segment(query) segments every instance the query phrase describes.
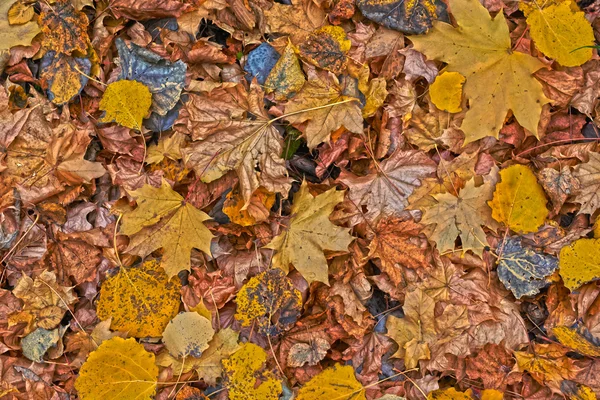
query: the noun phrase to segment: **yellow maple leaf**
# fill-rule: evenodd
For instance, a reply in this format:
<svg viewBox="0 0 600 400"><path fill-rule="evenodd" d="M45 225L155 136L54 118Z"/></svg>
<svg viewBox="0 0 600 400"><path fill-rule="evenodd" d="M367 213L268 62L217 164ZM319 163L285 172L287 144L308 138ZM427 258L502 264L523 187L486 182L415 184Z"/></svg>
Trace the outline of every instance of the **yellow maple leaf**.
<svg viewBox="0 0 600 400"><path fill-rule="evenodd" d="M246 343L237 351L228 358L222 361L227 380L226 384L229 389L229 400L246 400L250 399L273 400L278 400L282 389L281 382L277 380L273 374L268 371L260 373L266 361L266 352L260 347L251 343ZM257 376L262 378L260 384L256 386Z"/></svg>
<svg viewBox="0 0 600 400"><path fill-rule="evenodd" d="M572 291L577 289L586 283L600 278L600 239L590 239L584 238L575 241L569 245L562 248L559 257L559 273L563 280L566 287Z"/></svg>
<svg viewBox="0 0 600 400"><path fill-rule="evenodd" d="M164 179L159 189L147 184L138 190L130 192L131 196L136 199L138 206L134 211L124 213L120 232L131 237L131 241L125 252L143 257L160 248L165 250L160 264L165 270L168 276L172 277L182 270L190 270L190 256L193 248L201 249L205 254L210 254L210 244L213 236L203 222L211 218L206 214L185 201L183 197L173 190Z"/></svg>
<svg viewBox="0 0 600 400"><path fill-rule="evenodd" d="M358 400L366 400L365 390L360 382L356 379L354 369L350 365L344 366L336 364L332 367L324 370L310 380L299 390L297 400L347 399Z"/></svg>
<svg viewBox="0 0 600 400"><path fill-rule="evenodd" d="M521 165L514 165L500 171L501 182L497 183L492 200L488 203L492 210L492 215L495 220L505 224L511 229L516 232L525 233L535 232L544 222L548 214L548 210L546 206L547 200L544 192L535 175L527 166Z"/></svg>
<svg viewBox="0 0 600 400"><path fill-rule="evenodd" d="M347 247L354 238L349 234L349 229L336 226L329 221L329 217L335 206L343 200L344 192L333 188L315 197L309 191L308 184L304 181L299 191L295 194L288 229L273 239L266 247L276 251L273 261L274 266L282 269L287 273L291 263L309 283L316 281L328 284L328 267L323 250L342 251L347 251Z"/></svg>
<svg viewBox="0 0 600 400"><path fill-rule="evenodd" d="M201 356L202 352L209 347L209 342L215 333L210 320L195 312L185 312L179 314L168 324L163 333L162 338L163 342L171 354L176 357L181 358L189 356L196 357Z"/></svg>
<svg viewBox="0 0 600 400"><path fill-rule="evenodd" d="M92 352L80 370L79 375L75 382L75 387L82 400L101 400L108 399L131 400L149 400L153 398L157 386L158 368L155 364L155 355L145 350L143 346L131 338L125 339L118 337L114 337L109 340L103 342L96 351Z"/></svg>
<svg viewBox="0 0 600 400"><path fill-rule="evenodd" d="M542 106L550 101L544 96L541 84L531 75L544 66L539 60L527 54L512 51L508 27L502 11L493 19L478 0L450 0L450 8L458 24L457 28L444 22L436 21L427 35L410 37L416 49L431 58L448 63L447 71L457 72L466 77L464 92L470 106L461 127L465 135L465 144L487 136L497 136L510 109L521 126L536 135Z"/></svg>
<svg viewBox="0 0 600 400"><path fill-rule="evenodd" d="M121 80L112 83L107 86L99 105L100 110L106 111L106 115L99 121L104 122L116 122L120 125L140 131L142 125L143 119L148 113L152 104L152 96L150 90L140 82L127 80Z"/></svg>
<svg viewBox="0 0 600 400"><path fill-rule="evenodd" d="M112 318L111 325L112 330L125 331L132 337L160 337L168 323L178 313L180 302L180 282L176 279L169 280L166 274L160 269L159 264L156 260L146 261L142 266L131 268L122 267L118 274L110 277L102 283L97 309L98 317L103 320Z"/></svg>
<svg viewBox="0 0 600 400"><path fill-rule="evenodd" d="M462 90L465 80L464 76L457 72L444 72L437 76L430 88L430 96L433 103L438 109L452 113L457 113L462 111L461 103L462 99Z"/></svg>
<svg viewBox="0 0 600 400"><path fill-rule="evenodd" d="M162 137L157 144L149 147L146 156L145 162L149 164L158 164L166 158L172 160L178 160L182 158L181 148L186 142L186 135L176 131L173 135L166 137Z"/></svg>
<svg viewBox="0 0 600 400"><path fill-rule="evenodd" d="M584 47L593 46L595 41L593 29L590 23L574 1L569 1L549 2L545 5L521 3L520 8L525 12L530 29L531 36L536 46L547 56L554 59L563 66L570 67L582 65L592 58L593 49Z"/></svg>
<svg viewBox="0 0 600 400"><path fill-rule="evenodd" d="M304 134L309 148L313 149L322 142L329 141L331 133L343 126L352 133L363 133L363 118L358 99L345 95L336 78L332 76L331 81L325 81L320 78L308 81L304 86L285 106L286 118L292 124L308 121Z"/></svg>

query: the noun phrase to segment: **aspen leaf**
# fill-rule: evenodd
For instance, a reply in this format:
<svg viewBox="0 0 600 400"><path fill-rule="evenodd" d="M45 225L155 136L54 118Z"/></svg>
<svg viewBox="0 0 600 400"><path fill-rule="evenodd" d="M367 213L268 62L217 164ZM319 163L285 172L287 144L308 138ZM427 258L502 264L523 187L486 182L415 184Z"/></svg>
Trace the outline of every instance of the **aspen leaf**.
<svg viewBox="0 0 600 400"><path fill-rule="evenodd" d="M75 382L75 387L82 400L102 400L109 399L130 400L149 400L153 398L157 386L158 368L155 364L155 355L146 351L143 346L131 338L125 339L118 337L114 337L100 344L97 350L91 353L79 372L79 375Z"/></svg>
<svg viewBox="0 0 600 400"><path fill-rule="evenodd" d="M461 103L462 99L463 85L465 81L465 77L457 72L444 72L437 76L430 88L430 96L433 103L438 109L452 113L457 113L462 111Z"/></svg>
<svg viewBox="0 0 600 400"><path fill-rule="evenodd" d="M536 80L532 74L544 66L540 61L530 55L512 50L508 27L503 12L498 13L493 20L487 10L476 0L450 0L450 8L458 24L457 28L444 22L436 21L427 35L410 38L416 49L430 58L446 62L448 72L457 72L465 76L464 93L469 102L469 108L460 129L465 133L465 144L487 136L497 137L509 110L513 113L519 124L536 136L543 104L550 102L543 94L541 83Z"/></svg>
<svg viewBox="0 0 600 400"><path fill-rule="evenodd" d="M290 328L301 314L302 298L300 293L281 269L276 268L265 271L250 279L239 291L236 298L237 307L235 317L243 326L248 327L254 324L260 333L274 336L282 331Z"/></svg>
<svg viewBox="0 0 600 400"><path fill-rule="evenodd" d="M295 52L292 44L288 43L283 53L269 74L265 82L265 92L268 93L274 92L275 99L280 100L284 100L292 96L302 88L306 80Z"/></svg>
<svg viewBox="0 0 600 400"><path fill-rule="evenodd" d="M146 86L139 82L135 81L121 80L108 85L99 105L100 109L107 113L101 120L103 122L112 122L114 121L123 126L134 129L141 130L143 118L147 116L152 102L152 96L150 91Z"/></svg>
<svg viewBox="0 0 600 400"><path fill-rule="evenodd" d="M347 251L347 247L354 239L350 234L348 229L336 226L329 221L329 217L335 206L343 200L344 191L336 191L335 187L315 197L309 191L308 185L305 180L300 189L295 195L291 212L292 216L289 223L289 228L272 240L266 247L276 251L273 260L273 265L288 273L290 263L297 269L308 282L318 281L328 284L328 267L323 250L342 251Z"/></svg>
<svg viewBox="0 0 600 400"><path fill-rule="evenodd" d="M40 14L40 26L44 34L43 41L43 46L49 50L70 55L75 51L86 54L90 41L87 32L89 21L85 13L76 10L70 0L57 0L53 5L49 5L46 1L40 4L42 11Z"/></svg>
<svg viewBox="0 0 600 400"><path fill-rule="evenodd" d="M7 14L8 21L10 25L21 25L26 24L31 21L35 14L35 10L33 4L25 4L19 0L14 2L10 7Z"/></svg>
<svg viewBox="0 0 600 400"><path fill-rule="evenodd" d="M44 363L43 357L46 352L52 347L56 346L61 337L58 329L48 330L41 328L39 328L34 331L23 338L21 344L23 355L30 360L39 363Z"/></svg>
<svg viewBox="0 0 600 400"><path fill-rule="evenodd" d="M600 357L600 347L595 345L589 341L575 329L564 326L553 327L552 332L561 344L585 356L594 357Z"/></svg>
<svg viewBox="0 0 600 400"><path fill-rule="evenodd" d="M532 171L526 166L522 165L514 165L500 171L501 182L497 183L492 200L487 203L492 209L492 215L495 220L508 226L511 230L521 233L528 233L537 231L540 226L544 223L548 214L548 210L546 206L547 201L543 190L537 181L536 177Z"/></svg>
<svg viewBox="0 0 600 400"><path fill-rule="evenodd" d="M190 270L190 259L192 248L201 249L205 254L210 254L210 244L213 236L203 222L211 218L206 214L185 201L183 197L173 190L164 179L159 189L147 184L138 190L130 192L131 196L137 200L138 206L134 211L124 213L120 232L131 237L127 253L139 255L143 257L160 248L165 250L161 260L161 265L170 278L182 270Z"/></svg>
<svg viewBox="0 0 600 400"><path fill-rule="evenodd" d="M32 40L40 31L40 29L37 22L29 22L17 25L12 25L10 21L12 19L8 12L17 4L21 4L21 1L10 1L9 0L0 2L0 32L2 32L2 39L0 42L0 53L7 51L12 47L20 45L29 46ZM33 12L33 7L29 6L31 9Z"/></svg>
<svg viewBox="0 0 600 400"><path fill-rule="evenodd" d="M273 400L278 400L282 389L282 385L270 371L261 372L265 365L267 354L261 347L251 343L246 343L237 351L228 358L222 361L223 366L227 379L226 384L229 390L229 400L246 400L250 399ZM256 385L257 377L261 377L261 382L258 386Z"/></svg>
<svg viewBox="0 0 600 400"><path fill-rule="evenodd" d="M566 287L572 291L579 289L583 284L600 278L600 239L591 239L584 238L575 241L569 245L562 248L559 257L559 272Z"/></svg>
<svg viewBox="0 0 600 400"><path fill-rule="evenodd" d="M89 74L91 69L91 61L85 58L74 57L52 51L48 51L42 59L40 76L48 82L48 98L56 104L60 105L71 101L75 96L79 94L88 81L88 79L85 75Z"/></svg>
<svg viewBox="0 0 600 400"><path fill-rule="evenodd" d="M171 320L163 332L162 339L170 353L173 357L181 358L189 356L196 357L200 357L203 351L209 347L209 342L212 338L214 334L211 321L195 312L186 312L178 314L173 320Z"/></svg>
<svg viewBox="0 0 600 400"><path fill-rule="evenodd" d="M363 118L367 118L373 116L377 111L383 104L388 94L387 87L386 89L387 83L385 79L380 77L371 80L367 89L365 93L366 101L365 105L362 110L362 114Z"/></svg>
<svg viewBox="0 0 600 400"><path fill-rule="evenodd" d="M131 268L122 267L118 274L109 278L103 282L100 292L100 298L97 304L97 315L102 320L112 318L111 326L112 330L125 331L132 337L160 337L168 323L177 314L180 303L180 285L177 279L169 280L157 260L146 261L142 266Z"/></svg>
<svg viewBox="0 0 600 400"><path fill-rule="evenodd" d="M365 390L360 382L356 379L354 369L350 366L344 366L336 364L332 367L326 369L317 375L308 382L299 390L297 400L343 399L362 400L366 400Z"/></svg>
<svg viewBox="0 0 600 400"><path fill-rule="evenodd" d="M595 41L592 27L574 1L568 0L545 6L520 6L526 14L531 36L536 46L547 56L554 59L563 66L570 67L581 65L591 59L593 53L592 48L585 48L593 45Z"/></svg>
<svg viewBox="0 0 600 400"><path fill-rule="evenodd" d="M327 25L312 32L308 37L305 42L298 46L299 54L310 63L320 68L331 71L336 75L342 73L346 66L347 62L347 53L350 49L351 45L351 41L347 39L344 29L338 26Z"/></svg>

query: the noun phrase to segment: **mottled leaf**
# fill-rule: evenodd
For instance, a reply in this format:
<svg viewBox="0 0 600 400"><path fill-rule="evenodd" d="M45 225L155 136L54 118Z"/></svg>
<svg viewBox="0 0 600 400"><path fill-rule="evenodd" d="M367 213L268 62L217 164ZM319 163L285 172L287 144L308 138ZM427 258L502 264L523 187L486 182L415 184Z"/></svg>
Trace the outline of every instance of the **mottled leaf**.
<svg viewBox="0 0 600 400"><path fill-rule="evenodd" d="M387 0L383 1L367 0L358 0L357 4L364 16L388 28L393 29L409 34L423 34L431 27L434 20L440 20L449 22L449 18L446 4L440 0L413 0L409 1L399 0Z"/></svg>

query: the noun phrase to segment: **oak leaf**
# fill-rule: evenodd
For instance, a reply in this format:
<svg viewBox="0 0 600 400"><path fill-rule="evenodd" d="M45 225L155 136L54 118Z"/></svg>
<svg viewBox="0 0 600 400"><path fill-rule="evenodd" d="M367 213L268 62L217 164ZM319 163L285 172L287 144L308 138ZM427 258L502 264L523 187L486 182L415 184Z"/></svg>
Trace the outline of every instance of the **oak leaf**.
<svg viewBox="0 0 600 400"><path fill-rule="evenodd" d="M203 351L209 347L209 341L214 337L214 332L211 321L196 312L185 312L179 314L169 322L162 335L162 340L172 356L182 358L190 356L195 357L200 357Z"/></svg>
<svg viewBox="0 0 600 400"><path fill-rule="evenodd" d="M574 202L581 204L581 207L578 213L593 214L600 206L600 153L590 152L588 162L580 164L576 167L573 176L580 181L580 189L575 193Z"/></svg>
<svg viewBox="0 0 600 400"><path fill-rule="evenodd" d="M180 283L175 279L170 280L160 267L158 261L151 260L138 267L128 268L122 267L118 273L103 282L100 292L100 298L97 304L97 313L99 318L103 320L111 318L111 329L128 332L131 337L160 337L171 319L178 313L180 302Z"/></svg>
<svg viewBox="0 0 600 400"><path fill-rule="evenodd" d="M401 212L408 206L408 198L415 189L421 185L421 180L433 174L437 170L436 165L424 152L409 150L397 150L387 159L378 164L377 172L358 177L343 170L340 176L339 180L352 189L348 193L348 198L358 210L364 205L368 209L363 215L364 219L361 217L356 218L356 222L363 222L365 218L369 223L375 221L384 216L392 216Z"/></svg>
<svg viewBox="0 0 600 400"><path fill-rule="evenodd" d="M294 288L293 284L281 269L275 268L263 272L250 279L239 291L236 298L237 309L234 317L245 327L254 326L259 333L274 336L285 330L289 329L296 321L301 314L302 298L300 291Z"/></svg>
<svg viewBox="0 0 600 400"><path fill-rule="evenodd" d="M323 250L342 251L347 251L348 246L354 239L350 234L348 229L336 226L329 221L329 217L335 206L343 200L344 192L333 188L315 197L310 192L306 180L295 195L288 227L285 231L273 239L266 247L276 251L273 260L273 265L288 273L290 263L296 268L309 283L316 281L328 284L328 267Z"/></svg>
<svg viewBox="0 0 600 400"><path fill-rule="evenodd" d="M499 13L492 19L487 10L476 0L450 0L450 8L458 24L457 28L437 20L427 35L411 38L415 48L431 58L448 63L447 71L459 73L466 77L464 92L470 107L461 126L468 143L487 136L497 137L509 110L513 113L519 124L536 136L543 104L550 102L543 94L541 83L536 80L532 74L544 66L540 61L529 55L512 50L508 27L503 13Z"/></svg>
<svg viewBox="0 0 600 400"><path fill-rule="evenodd" d="M222 361L223 366L226 376L226 385L229 391L229 399L235 400L259 399L264 400L278 400L282 389L281 382L277 380L273 374L269 371L261 372L266 360L267 353L260 347L251 343L246 343L237 351L228 358ZM262 378L260 384L256 385L257 377Z"/></svg>
<svg viewBox="0 0 600 400"><path fill-rule="evenodd" d="M168 276L172 277L182 270L190 270L190 256L193 248L201 249L205 254L211 254L210 245L213 236L203 223L211 217L186 202L182 196L173 190L164 179L159 189L147 184L139 189L129 193L137 201L138 207L134 210L124 214L121 227L121 233L130 236L130 243L125 252L138 255L145 256L160 248L164 249L161 264Z"/></svg>
<svg viewBox="0 0 600 400"><path fill-rule="evenodd" d="M96 351L92 352L80 370L79 375L75 382L75 387L82 400L97 400L107 398L118 398L124 400L152 400L157 387L158 368L155 364L155 355L145 350L143 346L132 339L123 339L119 337L113 337L100 345Z"/></svg>
<svg viewBox="0 0 600 400"><path fill-rule="evenodd" d="M547 201L543 190L530 168L524 165L514 165L500 171L500 177L501 181L497 183L492 200L487 203L492 209L492 215L495 220L508 226L511 230L521 233L528 233L537 231L540 226L544 223L548 214L548 210L546 206Z"/></svg>
<svg viewBox="0 0 600 400"><path fill-rule="evenodd" d="M189 93L189 100L185 105L186 119L180 116L180 120L186 122L175 129L191 134L195 142L182 151L186 165L193 168L203 182L213 182L231 170L235 171L240 181L241 191L247 206L253 192L261 185L270 192L287 194L291 186L285 166L285 161L281 158L283 151L283 139L264 109L263 99L264 93L258 84L252 83L249 92L241 85L217 88L205 94Z"/></svg>
<svg viewBox="0 0 600 400"><path fill-rule="evenodd" d="M554 59L563 66L569 67L582 65L592 58L592 48L594 41L594 35L592 26L586 19L584 14L574 1L569 0L556 3L550 2L544 6L533 6L522 2L520 7L524 12L527 18L527 22L530 27L530 34L536 46L547 56Z"/></svg>
<svg viewBox="0 0 600 400"><path fill-rule="evenodd" d="M336 363L333 367L326 369L314 377L301 388L298 393L297 400L343 399L366 400L365 390L360 382L356 379L353 367L349 365L343 366Z"/></svg>
<svg viewBox="0 0 600 400"><path fill-rule="evenodd" d="M309 80L303 87L285 106L285 117L291 124L307 123L304 133L309 148L312 149L321 143L329 141L331 133L342 127L353 133L363 133L363 119L358 99L345 93L336 77L330 77L327 81L320 78Z"/></svg>
<svg viewBox="0 0 600 400"><path fill-rule="evenodd" d="M147 116L149 110L152 103L152 96L148 88L140 82L135 81L121 80L108 85L100 102L99 108L107 113L101 120L103 122L110 122L114 121L123 126L141 131L143 118Z"/></svg>
<svg viewBox="0 0 600 400"><path fill-rule="evenodd" d="M489 181L476 188L474 179L470 179L457 196L447 193L434 194L435 203L423 210L422 224L435 226L429 238L436 242L438 250L442 253L454 250L456 238L460 236L463 255L468 249L481 256L487 243L486 235L482 228L483 225L494 229L496 225L492 218L491 210L487 203L492 197L493 186Z"/></svg>

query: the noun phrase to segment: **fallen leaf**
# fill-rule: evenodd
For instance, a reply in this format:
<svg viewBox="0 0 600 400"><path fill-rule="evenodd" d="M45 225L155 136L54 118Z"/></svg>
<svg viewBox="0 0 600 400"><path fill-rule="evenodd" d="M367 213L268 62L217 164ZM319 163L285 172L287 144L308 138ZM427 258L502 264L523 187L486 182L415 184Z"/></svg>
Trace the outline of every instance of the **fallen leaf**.
<svg viewBox="0 0 600 400"><path fill-rule="evenodd" d="M347 251L348 246L354 239L350 234L348 229L342 228L334 225L329 221L329 217L335 206L343 200L344 191L336 191L335 187L315 197L310 193L308 185L305 180L299 190L295 195L288 227L284 232L277 236L265 247L275 250L276 253L273 258L273 265L288 273L290 263L297 269L308 282L318 281L329 284L327 262L323 250L342 251Z"/></svg>
<svg viewBox="0 0 600 400"><path fill-rule="evenodd" d="M227 193L227 197L223 205L223 213L227 215L232 222L244 226L251 226L269 219L271 209L275 203L276 195L268 191L260 186L252 195L247 205L241 194L236 192Z"/></svg>
<svg viewBox="0 0 600 400"><path fill-rule="evenodd" d="M195 312L185 312L179 314L169 322L162 335L162 340L172 356L179 358L183 358L189 356L196 357L200 357L203 351L209 347L209 341L213 338L214 332L211 321Z"/></svg>
<svg viewBox="0 0 600 400"><path fill-rule="evenodd" d="M561 344L585 356L596 357L600 356L600 347L595 345L589 341L575 329L564 326L559 326L552 328L552 332Z"/></svg>
<svg viewBox="0 0 600 400"><path fill-rule="evenodd" d="M186 142L186 137L182 134L176 131L173 135L162 137L157 144L149 147L148 148L145 162L151 164L158 164L166 158L172 160L178 160L183 157L181 151Z"/></svg>
<svg viewBox="0 0 600 400"><path fill-rule="evenodd" d="M362 114L363 118L367 118L375 115L379 108L382 107L388 95L387 86L387 81L383 78L375 78L370 81L367 91L364 94L366 98L365 105L362 110Z"/></svg>
<svg viewBox="0 0 600 400"><path fill-rule="evenodd" d="M107 114L100 120L103 122L116 122L120 125L141 131L143 118L147 116L152 102L152 97L151 93L147 87L141 83L136 81L121 80L121 81L114 82L107 86L99 106Z"/></svg>
<svg viewBox="0 0 600 400"><path fill-rule="evenodd" d="M581 185L580 181L571 172L570 168L566 167L558 171L552 168L545 168L540 171L538 178L545 192L547 193L551 200L553 207L551 211L555 215L559 213L561 208L569 196L578 192Z"/></svg>
<svg viewBox="0 0 600 400"><path fill-rule="evenodd" d="M289 351L287 361L288 365L295 368L299 368L304 366L304 364L311 366L315 365L325 357L331 346L329 342L322 338L316 338L310 342L312 343L296 343L292 345Z"/></svg>
<svg viewBox="0 0 600 400"><path fill-rule="evenodd" d="M394 29L407 34L422 34L428 31L435 20L449 21L446 4L442 1L438 0L418 0L409 2L394 0L388 0L384 2L380 2L372 0L358 0L357 4L362 13L365 17L378 23L387 28Z"/></svg>
<svg viewBox="0 0 600 400"><path fill-rule="evenodd" d="M593 152L589 152L589 161L585 163L580 164L575 168L574 177L580 181L580 189L575 193L574 202L581 204L580 213L593 214L600 206L600 153Z"/></svg>
<svg viewBox="0 0 600 400"><path fill-rule="evenodd" d="M445 389L440 389L430 392L427 396L427 400L472 400L474 399L471 395L470 389L465 392L461 392L452 387Z"/></svg>
<svg viewBox="0 0 600 400"><path fill-rule="evenodd" d="M266 20L271 32L281 33L289 35L292 42L297 45L304 41L309 34L322 26L326 21L326 14L322 8L312 1L294 0L289 4L284 4L275 2L270 9L265 11Z"/></svg>
<svg viewBox="0 0 600 400"><path fill-rule="evenodd" d="M7 15L8 21L11 26L16 25L21 25L26 24L31 21L35 14L35 10L32 4L25 4L20 1L15 1L8 10Z"/></svg>
<svg viewBox="0 0 600 400"><path fill-rule="evenodd" d="M9 12L12 7L16 4L20 4L20 1L3 1L0 7L0 32L2 32L2 40L0 46L0 54L15 46L23 45L24 46L29 46L33 38L41 31L37 23L33 21L17 25L12 25L9 20L10 19Z"/></svg>
<svg viewBox="0 0 600 400"><path fill-rule="evenodd" d="M217 378L221 377L223 367L221 362L239 349L238 338L239 334L235 331L229 328L225 328L216 333L213 338L209 343L209 347L204 351L199 359L195 360L190 360L200 377L208 384L215 386Z"/></svg>
<svg viewBox="0 0 600 400"><path fill-rule="evenodd" d="M88 81L88 77L86 75L90 74L92 63L87 58L74 57L53 51L48 51L42 59L40 77L48 82L48 98L56 104L61 105L70 102L73 98L79 94Z"/></svg>
<svg viewBox="0 0 600 400"><path fill-rule="evenodd" d="M293 97L303 86L306 80L295 52L292 44L289 42L280 58L270 71L264 83L266 93L274 93L275 99L280 100L284 100Z"/></svg>
<svg viewBox="0 0 600 400"><path fill-rule="evenodd" d="M227 379L226 384L229 391L229 399L234 400L260 399L269 400L278 400L282 389L281 381L276 380L273 374L267 371L261 372L266 361L266 352L260 347L251 343L246 343L237 351L228 358L222 361L223 366ZM261 383L256 385L257 376L261 378Z"/></svg>
<svg viewBox="0 0 600 400"><path fill-rule="evenodd" d="M23 355L32 361L39 363L43 363L44 361L43 357L50 348L55 346L60 339L60 335L58 329L48 330L42 328L38 328L26 336L22 339L21 344Z"/></svg>
<svg viewBox="0 0 600 400"><path fill-rule="evenodd" d="M127 268L123 266L118 273L104 281L100 291L100 297L97 304L97 313L99 318L103 320L111 318L111 329L128 332L131 337L160 337L171 319L178 313L180 302L180 284L175 280L169 280L167 276L162 270L156 260L151 260L138 267Z"/></svg>
<svg viewBox="0 0 600 400"><path fill-rule="evenodd" d="M92 400L106 398L149 400L153 398L157 388L158 368L154 362L155 358L154 354L146 351L142 345L137 343L134 339L123 339L119 337L115 337L102 343L96 351L92 352L82 367L75 382L75 387L82 400Z"/></svg>
<svg viewBox="0 0 600 400"><path fill-rule="evenodd" d="M543 93L541 84L531 75L544 66L539 60L527 54L512 50L508 27L503 13L498 13L493 20L487 10L476 0L468 0L462 1L450 0L450 8L457 21L458 28L442 22L435 22L433 27L427 35L411 39L416 49L422 52L430 58L446 62L448 72L457 72L466 77L464 92L470 107L461 126L462 130L465 134L465 144L492 135L497 138L508 111L512 111L519 124L536 136L543 104L550 102Z"/></svg>
<svg viewBox="0 0 600 400"><path fill-rule="evenodd" d="M429 91L432 102L438 109L452 113L457 113L463 110L461 106L462 101L463 85L465 81L465 77L457 72L444 72L437 76Z"/></svg>
<svg viewBox="0 0 600 400"><path fill-rule="evenodd" d="M600 239L579 239L561 249L559 257L559 272L565 285L569 290L574 291L578 289L585 283L596 280L600 278Z"/></svg>
<svg viewBox="0 0 600 400"><path fill-rule="evenodd" d="M576 376L577 370L573 360L566 357L567 349L557 344L536 344L533 353L519 351L515 351L514 355L517 361L517 367L519 371L526 371L530 373L533 378L541 384L545 384L548 382L560 382L566 379L571 379Z"/></svg>
<svg viewBox="0 0 600 400"><path fill-rule="evenodd" d="M51 6L46 3L41 3L40 25L41 29L44 34L43 44L48 50L69 55L75 51L86 54L90 40L87 33L89 21L85 13L76 10L73 6L70 0L58 0Z"/></svg>
<svg viewBox="0 0 600 400"><path fill-rule="evenodd" d="M183 270L190 271L190 256L193 248L201 249L205 254L210 254L210 243L213 236L203 222L211 218L207 215L186 202L183 197L173 190L164 179L159 189L148 185L129 193L138 202L138 207L134 210L123 215L121 233L131 237L126 253L145 256L162 247L164 251L160 264L170 278Z"/></svg>
<svg viewBox="0 0 600 400"><path fill-rule="evenodd" d="M341 27L335 26L327 25L312 32L304 42L298 46L299 54L310 63L318 67L332 72L337 75L346 69L347 59L346 53L350 50L351 42L347 39L345 31Z"/></svg>
<svg viewBox="0 0 600 400"><path fill-rule="evenodd" d="M539 293L540 290L549 284L548 278L558 267L558 259L553 256L544 254L536 251L523 245L520 238L512 237L507 237L499 247L497 251L499 255L498 266L497 270L498 276L507 289L511 290L516 298L519 299L524 296L533 296Z"/></svg>
<svg viewBox="0 0 600 400"><path fill-rule="evenodd" d="M333 367L326 369L307 382L298 392L297 400L343 399L366 400L365 391L361 383L357 381L352 366L335 364Z"/></svg>
<svg viewBox="0 0 600 400"><path fill-rule="evenodd" d="M492 209L492 215L495 220L506 225L512 230L516 232L523 233L535 232L543 224L547 217L548 213L546 206L547 201L543 190L530 168L526 166L517 164L500 171L500 182L496 186L492 200L487 203Z"/></svg>

